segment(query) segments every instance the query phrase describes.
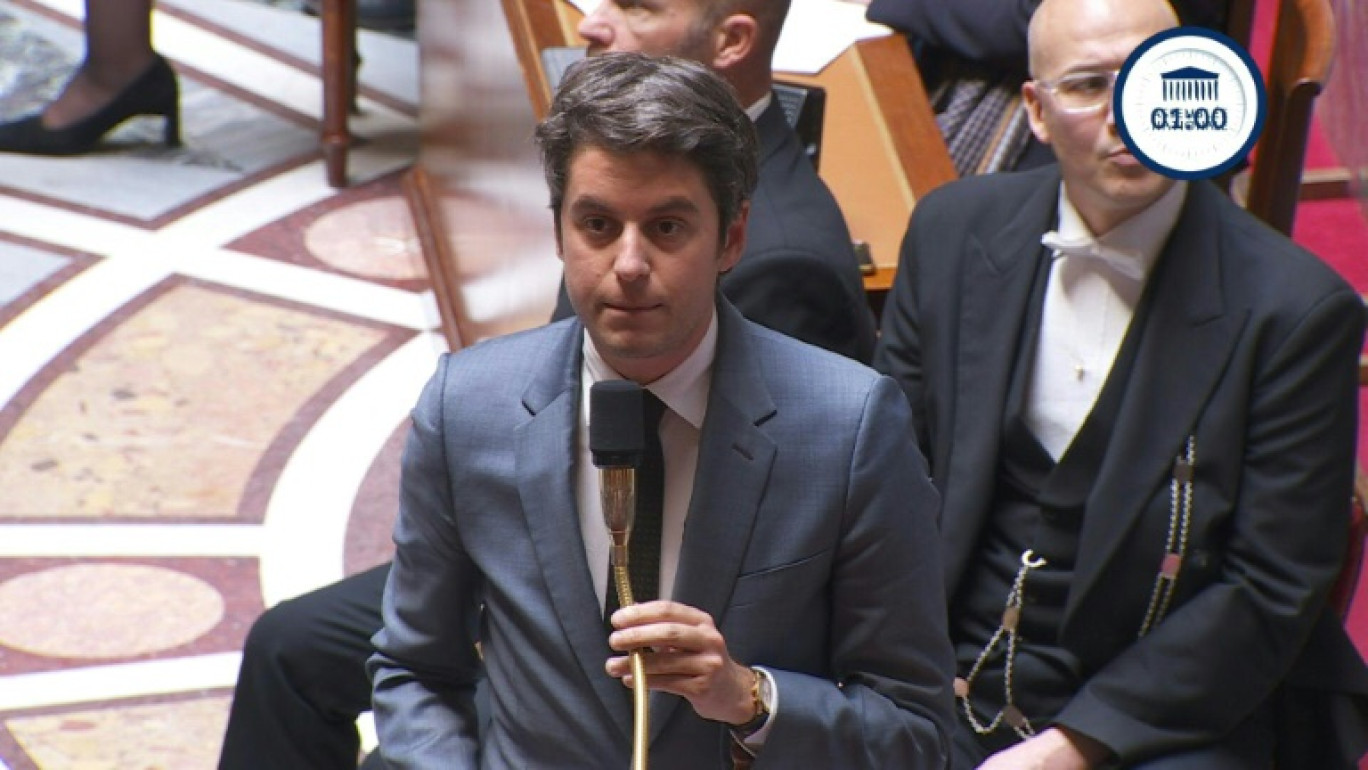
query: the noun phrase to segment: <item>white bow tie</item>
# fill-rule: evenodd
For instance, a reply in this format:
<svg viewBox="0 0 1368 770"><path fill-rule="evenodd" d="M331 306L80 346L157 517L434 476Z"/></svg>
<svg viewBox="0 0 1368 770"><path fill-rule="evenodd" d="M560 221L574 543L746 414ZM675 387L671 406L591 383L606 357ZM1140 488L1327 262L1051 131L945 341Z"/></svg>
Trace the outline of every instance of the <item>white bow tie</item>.
<svg viewBox="0 0 1368 770"><path fill-rule="evenodd" d="M1099 261L1109 266L1114 271L1135 281L1142 281L1145 276L1145 269L1139 257L1116 249L1104 246L1092 238L1069 239L1062 236L1056 231L1049 231L1042 236L1041 241L1044 246L1052 250L1055 257L1066 256L1086 258Z"/></svg>

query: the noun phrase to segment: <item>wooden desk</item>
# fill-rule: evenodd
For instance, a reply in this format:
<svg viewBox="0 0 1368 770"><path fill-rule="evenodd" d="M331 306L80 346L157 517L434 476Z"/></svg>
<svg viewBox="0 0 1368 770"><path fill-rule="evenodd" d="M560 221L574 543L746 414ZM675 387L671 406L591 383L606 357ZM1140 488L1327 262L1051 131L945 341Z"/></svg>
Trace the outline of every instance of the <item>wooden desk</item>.
<svg viewBox="0 0 1368 770"><path fill-rule="evenodd" d="M827 92L821 174L840 204L854 238L867 242L878 271L865 279L867 291L882 292L891 284L903 233L916 198L957 176L935 121L915 62L903 37L891 36L858 42L815 77L776 73L781 80L824 86ZM564 0L502 0L535 114L543 117L550 100L550 89L539 52L546 47L584 45L575 30L583 14Z"/></svg>
<svg viewBox="0 0 1368 770"><path fill-rule="evenodd" d="M561 0L420 0L418 36L421 60L420 158L405 182L449 343L454 349L475 340L544 322L550 313L559 274L545 189L530 138L535 121L544 115L551 95L539 52L546 47L583 44L575 31L580 12ZM915 199L956 175L935 123L916 66L902 37L888 37L858 43L814 78L780 73L781 79L820 84L827 90L821 173L840 203L854 237L867 242L878 270L865 281L875 303L892 283L900 243Z"/></svg>

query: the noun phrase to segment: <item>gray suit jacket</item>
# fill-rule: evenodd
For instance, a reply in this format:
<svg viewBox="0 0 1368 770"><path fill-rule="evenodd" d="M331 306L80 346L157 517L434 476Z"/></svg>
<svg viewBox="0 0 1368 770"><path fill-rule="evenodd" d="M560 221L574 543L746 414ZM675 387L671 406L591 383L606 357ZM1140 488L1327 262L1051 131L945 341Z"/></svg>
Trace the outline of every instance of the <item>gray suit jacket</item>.
<svg viewBox="0 0 1368 770"><path fill-rule="evenodd" d="M1362 693L1368 675L1340 625L1327 616L1325 599L1345 550L1357 425L1357 361L1365 322L1359 296L1324 264L1233 205L1209 183L1195 183L1146 289L1154 298L1114 430L1086 507L1078 560L1058 642L1078 656L1088 680L1059 720L1107 743L1127 761L1215 742L1271 697L1282 681ZM1054 227L1059 171L1053 168L962 180L919 201L885 313L876 366L902 383L912 404L918 432L943 499L942 537L951 598L970 566L991 509L1009 378L1044 232ZM1137 640L1170 523L1170 471L1189 434L1197 441L1192 523L1173 607L1159 627Z"/></svg>
<svg viewBox="0 0 1368 770"><path fill-rule="evenodd" d="M735 660L774 668L781 704L757 768L941 768L946 759L951 710L951 660L935 531L937 500L914 442L906 402L894 383L857 364L754 325L719 298L719 343L674 597L713 615ZM415 410L404 462L396 557L384 601L384 623L370 667L382 750L391 767L601 768L629 766L631 726L630 692L603 671L610 652L580 534L573 485L583 328L574 319L484 343L443 359ZM726 768L726 726L699 718L682 698L652 694L652 770ZM472 644L481 639L490 695L490 724L481 746L471 697L480 664Z"/></svg>

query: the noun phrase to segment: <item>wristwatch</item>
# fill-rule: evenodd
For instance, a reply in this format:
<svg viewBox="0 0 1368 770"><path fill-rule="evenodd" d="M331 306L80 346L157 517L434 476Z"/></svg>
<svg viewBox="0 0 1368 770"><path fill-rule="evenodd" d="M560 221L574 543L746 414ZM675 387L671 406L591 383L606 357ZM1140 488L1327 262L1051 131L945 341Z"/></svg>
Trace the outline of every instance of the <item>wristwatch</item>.
<svg viewBox="0 0 1368 770"><path fill-rule="evenodd" d="M753 677L751 692L754 714L748 721L731 727L732 732L742 739L754 734L765 726L771 713L771 707L774 699L773 692L774 686L772 678L769 673L760 668L750 667Z"/></svg>

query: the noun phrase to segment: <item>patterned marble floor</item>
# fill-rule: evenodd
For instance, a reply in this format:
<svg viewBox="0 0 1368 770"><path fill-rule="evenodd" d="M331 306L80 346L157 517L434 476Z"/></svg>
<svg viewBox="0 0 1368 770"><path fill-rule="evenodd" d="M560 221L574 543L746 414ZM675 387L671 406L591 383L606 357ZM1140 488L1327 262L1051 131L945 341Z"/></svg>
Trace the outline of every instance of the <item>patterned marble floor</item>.
<svg viewBox="0 0 1368 770"><path fill-rule="evenodd" d="M318 23L280 1L160 0L155 18L155 42L181 75L185 144L174 151L149 143L161 128L157 120L134 121L112 136L107 150L72 160L0 155L0 528L0 770L213 768L246 630L264 607L385 559L405 417L443 344L398 175L416 157L416 50L411 40L362 33L362 114L351 121L362 142L351 154L352 187L339 193L326 186L316 138L321 105ZM25 114L54 94L82 54L81 0L0 0L0 120Z"/></svg>

